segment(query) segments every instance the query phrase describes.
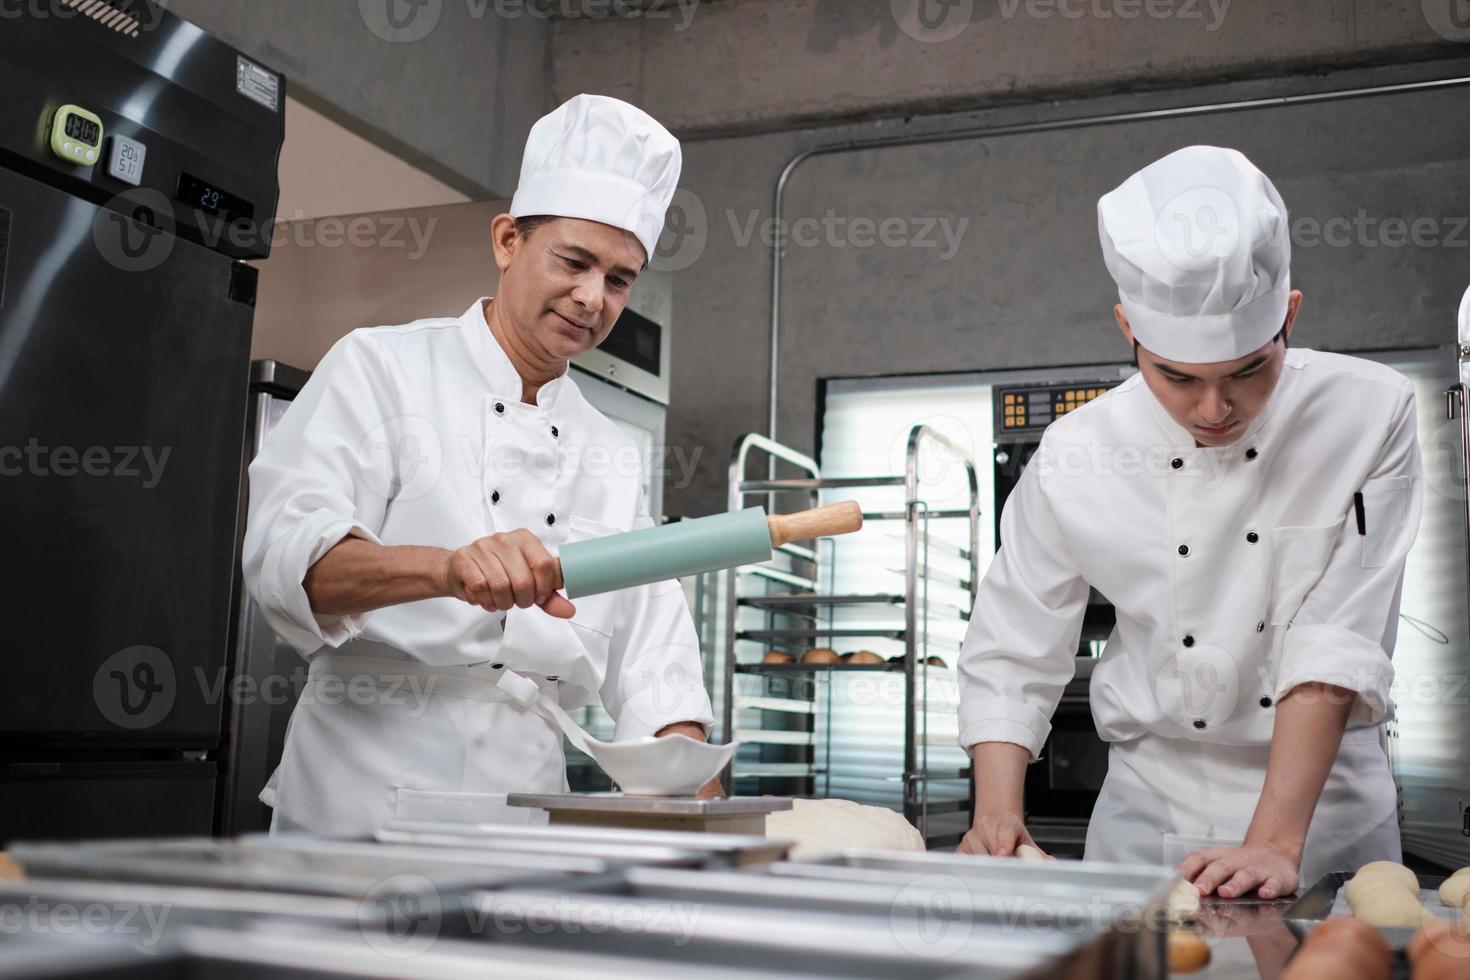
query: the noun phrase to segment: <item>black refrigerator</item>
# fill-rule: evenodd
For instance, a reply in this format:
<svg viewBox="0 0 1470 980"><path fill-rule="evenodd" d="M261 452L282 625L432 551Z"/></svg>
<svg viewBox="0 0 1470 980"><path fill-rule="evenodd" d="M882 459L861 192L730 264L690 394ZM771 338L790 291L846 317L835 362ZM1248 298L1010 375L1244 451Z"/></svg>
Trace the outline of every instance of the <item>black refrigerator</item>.
<svg viewBox="0 0 1470 980"><path fill-rule="evenodd" d="M0 529L5 559L0 697L0 846L12 839L210 833L214 821L223 725L229 713L228 647L238 563L236 529L257 270L242 261L267 256L278 193L276 167L283 136L283 78L149 1L29 4L0 27L0 313Z"/></svg>

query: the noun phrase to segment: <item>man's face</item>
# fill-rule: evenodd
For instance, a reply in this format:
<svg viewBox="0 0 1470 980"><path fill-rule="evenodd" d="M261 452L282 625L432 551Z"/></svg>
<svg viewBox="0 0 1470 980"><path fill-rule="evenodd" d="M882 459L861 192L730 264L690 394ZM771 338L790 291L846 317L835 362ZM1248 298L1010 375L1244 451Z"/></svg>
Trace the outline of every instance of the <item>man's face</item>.
<svg viewBox="0 0 1470 980"><path fill-rule="evenodd" d="M1243 357L1222 363L1196 364L1166 360L1141 347L1135 348L1140 372L1152 393L1177 424L1189 431L1199 445L1209 447L1230 445L1240 438L1268 404L1282 373L1291 326L1302 294L1293 291L1282 333L1265 345ZM1120 326L1131 343L1133 336L1120 306L1116 311Z"/></svg>
<svg viewBox="0 0 1470 980"><path fill-rule="evenodd" d="M502 276L495 300L504 307L509 322L533 351L549 359L563 361L603 343L622 313L644 260L644 251L636 236L600 222L558 217L536 227L528 236L497 239L497 260Z"/></svg>

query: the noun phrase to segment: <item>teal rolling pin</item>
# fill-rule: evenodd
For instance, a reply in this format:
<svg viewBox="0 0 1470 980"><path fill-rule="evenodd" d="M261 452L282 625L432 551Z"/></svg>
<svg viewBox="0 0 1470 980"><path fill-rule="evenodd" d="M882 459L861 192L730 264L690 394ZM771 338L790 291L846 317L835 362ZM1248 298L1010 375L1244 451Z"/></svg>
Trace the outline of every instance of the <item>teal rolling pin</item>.
<svg viewBox="0 0 1470 980"><path fill-rule="evenodd" d="M753 508L565 545L560 550L558 587L564 587L569 598L574 599L669 579L771 560L775 548L788 542L849 533L862 528L862 511L855 501L847 501L793 514L768 516L763 508Z"/></svg>

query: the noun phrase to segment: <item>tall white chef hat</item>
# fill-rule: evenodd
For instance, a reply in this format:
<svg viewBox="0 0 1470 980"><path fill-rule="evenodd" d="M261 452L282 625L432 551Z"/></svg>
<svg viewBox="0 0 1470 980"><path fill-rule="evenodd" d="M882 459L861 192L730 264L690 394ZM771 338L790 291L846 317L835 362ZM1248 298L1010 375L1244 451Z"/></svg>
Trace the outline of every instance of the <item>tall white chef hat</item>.
<svg viewBox="0 0 1470 980"><path fill-rule="evenodd" d="M1290 246L1286 207L1271 181L1237 150L1209 146L1191 146L1176 151L1142 169L1098 201L1099 232L1106 265L1118 287L1120 299L1137 342L1161 358L1186 363L1210 363L1238 359L1268 343L1284 325L1290 290Z"/></svg>
<svg viewBox="0 0 1470 980"><path fill-rule="evenodd" d="M544 215L592 220L627 230L638 238L651 261L682 168L680 142L648 114L630 104L609 97L581 94L569 100L534 124L527 141L518 186L509 211L513 218Z"/></svg>

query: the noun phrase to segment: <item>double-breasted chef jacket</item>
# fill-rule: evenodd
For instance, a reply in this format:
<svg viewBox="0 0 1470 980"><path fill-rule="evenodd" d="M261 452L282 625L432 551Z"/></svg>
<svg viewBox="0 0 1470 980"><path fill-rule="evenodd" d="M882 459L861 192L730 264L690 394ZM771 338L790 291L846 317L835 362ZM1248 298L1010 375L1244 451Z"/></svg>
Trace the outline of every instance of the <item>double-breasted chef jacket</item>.
<svg viewBox="0 0 1470 980"><path fill-rule="evenodd" d="M307 569L348 534L381 544L459 548L487 535L526 527L554 553L561 544L649 526L637 447L614 423L593 408L566 374L541 387L534 405L521 402L522 380L488 327L483 298L461 316L355 330L332 347L250 466L250 506L243 562L248 587L275 630L310 662L309 682L291 718L283 758L260 798L275 808L274 828L367 833L391 819L528 822L539 812L505 806L506 793L566 790L561 734L498 685L501 670L528 677L568 709L600 701L615 718L617 740L649 736L672 722L713 723L693 623L680 584L670 581L576 600L576 616L562 621L536 607L491 613L453 598L428 599L349 616L316 615L302 586Z"/></svg>
<svg viewBox="0 0 1470 980"><path fill-rule="evenodd" d="M1261 790L1277 702L1298 684L1320 681L1355 693L1341 753L1317 808L1302 876L1357 854L1397 855L1394 790L1379 739L1379 726L1393 711L1389 691L1404 563L1418 527L1423 491L1413 388L1406 378L1376 362L1298 348L1287 352L1280 380L1263 413L1230 446L1202 447L1169 416L1139 376L1054 423L1004 506L1001 546L981 586L959 661L961 742L1011 741L1038 758L1063 689L1071 677L1090 585L1114 605L1118 621L1091 676L1090 703L1098 733L1111 744L1109 772L1088 831L1088 858L1174 863L1199 846L1240 844Z"/></svg>

